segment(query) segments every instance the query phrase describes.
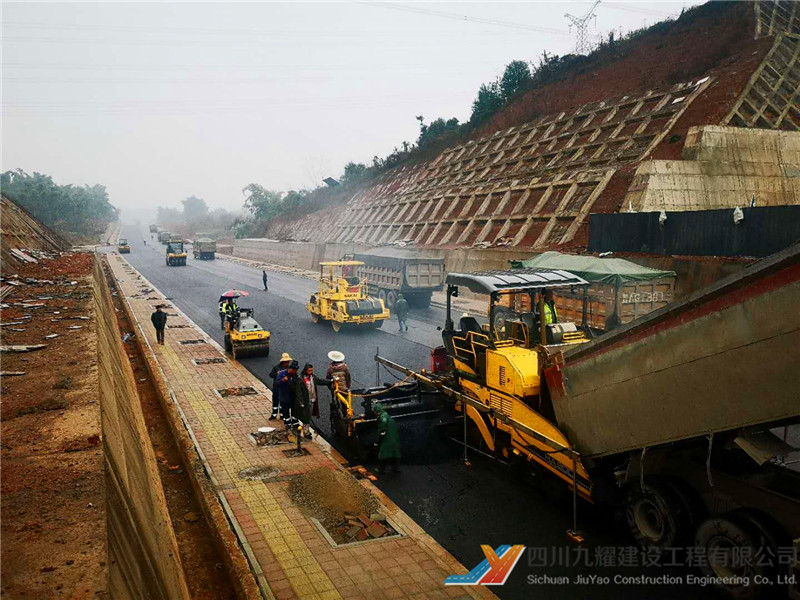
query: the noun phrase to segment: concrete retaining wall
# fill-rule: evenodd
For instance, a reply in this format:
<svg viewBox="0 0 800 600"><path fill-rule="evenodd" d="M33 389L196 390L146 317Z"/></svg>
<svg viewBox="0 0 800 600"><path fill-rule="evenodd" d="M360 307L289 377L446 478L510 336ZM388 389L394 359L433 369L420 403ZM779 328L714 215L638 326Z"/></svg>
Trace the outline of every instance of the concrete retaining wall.
<svg viewBox="0 0 800 600"><path fill-rule="evenodd" d="M108 287L100 263L95 261L93 288L97 319L99 388L106 469L106 484L110 598L190 599L154 454L147 431L132 371L123 345Z"/></svg>
<svg viewBox="0 0 800 600"><path fill-rule="evenodd" d="M758 207L800 204L800 133L796 132L745 129L733 127L704 126L690 129L683 152L683 160L655 160L644 162L638 168L633 182L623 202L623 211L629 207L638 212L661 211L690 211L749 206L752 197Z"/></svg>

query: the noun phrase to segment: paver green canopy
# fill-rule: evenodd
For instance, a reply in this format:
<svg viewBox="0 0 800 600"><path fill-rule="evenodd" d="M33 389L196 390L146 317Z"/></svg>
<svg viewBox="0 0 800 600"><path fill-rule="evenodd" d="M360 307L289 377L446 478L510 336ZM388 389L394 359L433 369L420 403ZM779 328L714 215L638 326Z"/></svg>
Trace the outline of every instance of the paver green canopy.
<svg viewBox="0 0 800 600"><path fill-rule="evenodd" d="M676 273L672 271L660 270L644 267L620 258L602 258L591 256L581 256L564 254L554 251L549 251L524 261L512 261L512 268L528 268L562 270L570 272L592 283L601 283L619 286L629 282L650 280L663 278L676 277Z"/></svg>

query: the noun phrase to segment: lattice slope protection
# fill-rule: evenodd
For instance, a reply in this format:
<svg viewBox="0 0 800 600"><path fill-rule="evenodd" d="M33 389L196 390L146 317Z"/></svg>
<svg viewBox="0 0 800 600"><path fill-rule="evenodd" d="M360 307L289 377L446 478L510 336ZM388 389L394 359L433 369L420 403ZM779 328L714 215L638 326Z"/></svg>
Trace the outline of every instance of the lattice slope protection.
<svg viewBox="0 0 800 600"><path fill-rule="evenodd" d="M420 247L506 247L542 249L571 243L616 172L640 165L631 187L626 191L611 190L595 212L633 208L651 209L659 203L646 198L658 170L647 171L647 159L660 144L674 143L681 137L670 133L684 114L683 125L695 126L727 124L740 128L799 130L798 93L800 86L800 36L792 35L798 24L796 3L758 3L755 8L756 35L775 35L774 41L754 70L743 91L730 97L726 117L709 122L703 111L688 110L693 103L703 103L705 90L717 83L716 73L661 89L611 98L540 118L446 150L426 164L395 168L376 184L355 194L343 209L313 214L301 219L276 224L269 232L271 237L317 242L354 242L367 245L404 244ZM744 202L740 194L734 199L722 198L730 190L706 182L720 197L677 202L686 210ZM702 135L693 129L682 158L690 158ZM685 166L689 174L708 172L708 165ZM770 174L769 190L780 190L785 186ZM731 141L733 149L747 147L753 140ZM717 141L736 140L735 128L732 133L717 136ZM793 148L796 142L784 140L782 147ZM761 190L760 182L752 179L752 188ZM737 158L738 163L766 162ZM732 63L726 69L742 68L741 64ZM768 204L781 203L777 195ZM663 164L683 161L651 161Z"/></svg>

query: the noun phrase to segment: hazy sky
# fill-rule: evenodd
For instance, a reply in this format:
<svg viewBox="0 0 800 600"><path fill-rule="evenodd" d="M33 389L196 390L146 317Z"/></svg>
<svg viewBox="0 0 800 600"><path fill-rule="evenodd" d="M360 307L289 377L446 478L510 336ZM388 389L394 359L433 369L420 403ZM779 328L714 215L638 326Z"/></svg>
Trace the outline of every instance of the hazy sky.
<svg viewBox="0 0 800 600"><path fill-rule="evenodd" d="M419 133L415 116L467 118L479 85L496 77L511 59L534 60L544 51L565 55L575 46L565 12L581 15L591 7L589 2L493 2L383 3L368 2L216 3L2 3L3 88L2 170L18 168L50 174L60 183L101 183L108 187L112 203L124 209L172 205L192 194L204 198L210 206L238 209L243 201L241 189L252 181L277 190L315 186L326 176L338 177L349 160L370 162L373 155L384 156L405 139L412 143ZM681 0L674 2L602 2L589 32L627 31L653 23L699 2Z"/></svg>

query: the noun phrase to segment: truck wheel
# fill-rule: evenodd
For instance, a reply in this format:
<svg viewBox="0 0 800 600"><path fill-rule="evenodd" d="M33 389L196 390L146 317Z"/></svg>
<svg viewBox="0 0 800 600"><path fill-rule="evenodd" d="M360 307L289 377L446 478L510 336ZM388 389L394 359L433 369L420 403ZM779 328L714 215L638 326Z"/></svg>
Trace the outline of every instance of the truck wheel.
<svg viewBox="0 0 800 600"><path fill-rule="evenodd" d="M631 486L625 508L626 518L630 530L634 538L640 546L662 550L677 546L680 539L690 533L688 513L681 499L670 486L661 481L653 481L646 484L643 489L638 483Z"/></svg>
<svg viewBox="0 0 800 600"><path fill-rule="evenodd" d="M389 306L387 305L386 294L386 290L382 289L379 289L378 294L378 299L382 301L384 305L385 306Z"/></svg>
<svg viewBox="0 0 800 600"><path fill-rule="evenodd" d="M425 294L420 294L415 296L415 304L417 308L426 309L430 307L431 301L431 294L427 293Z"/></svg>
<svg viewBox="0 0 800 600"><path fill-rule="evenodd" d="M341 330L343 324L339 322L334 320L331 320L331 324L333 331L337 333Z"/></svg>
<svg viewBox="0 0 800 600"><path fill-rule="evenodd" d="M759 530L761 526L754 523L750 515L743 512L736 511L720 516L716 516L706 519L698 528L695 538L696 548L702 548L707 558L700 567L703 575L718 578L749 579L749 585L737 584L716 586L732 597L740 600L761 598L769 586L755 584L754 576L773 577L776 571L773 565L764 564L776 557L776 549L770 536ZM767 560L759 560L760 555ZM764 549L771 547L771 552Z"/></svg>
<svg viewBox="0 0 800 600"><path fill-rule="evenodd" d="M397 296L395 292L391 290L389 290L386 295L386 305L393 313L395 306Z"/></svg>
<svg viewBox="0 0 800 600"><path fill-rule="evenodd" d="M320 320L320 318L319 314L311 312L311 319L314 324L318 324Z"/></svg>

